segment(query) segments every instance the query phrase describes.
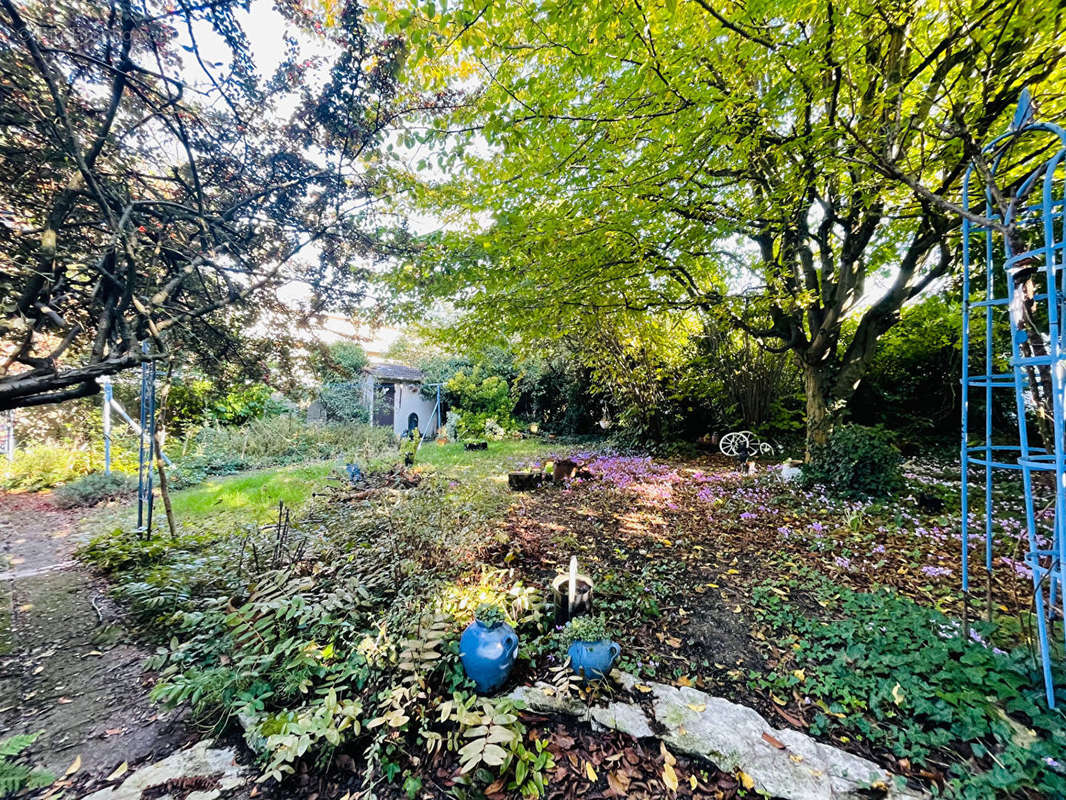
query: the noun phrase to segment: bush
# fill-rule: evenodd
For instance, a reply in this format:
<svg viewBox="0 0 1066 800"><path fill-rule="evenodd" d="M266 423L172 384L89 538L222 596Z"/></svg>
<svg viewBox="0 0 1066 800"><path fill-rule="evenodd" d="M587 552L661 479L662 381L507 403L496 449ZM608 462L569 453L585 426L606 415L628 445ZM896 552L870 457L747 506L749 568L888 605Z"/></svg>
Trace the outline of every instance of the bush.
<svg viewBox="0 0 1066 800"><path fill-rule="evenodd" d="M185 481L193 482L205 476L343 456L359 463L364 463L385 450L395 448L395 437L391 429L366 425L338 424L313 425L289 414L278 417L262 418L242 427L208 427L198 432L192 441L192 454L181 459L180 466Z"/></svg>
<svg viewBox="0 0 1066 800"><path fill-rule="evenodd" d="M353 382L346 383L333 383L324 385L320 391L319 398L329 420L334 421L369 424L369 409L363 400L361 384Z"/></svg>
<svg viewBox="0 0 1066 800"><path fill-rule="evenodd" d="M882 430L855 425L841 425L834 429L825 445L811 448L811 462L803 466L804 477L807 482L824 484L835 492L846 495L885 496L900 488L903 482L900 469L901 455Z"/></svg>
<svg viewBox="0 0 1066 800"><path fill-rule="evenodd" d="M91 506L105 501L122 498L137 491L137 477L126 473L113 471L109 474L101 471L91 473L58 487L54 495L56 504L64 509L79 506Z"/></svg>
<svg viewBox="0 0 1066 800"><path fill-rule="evenodd" d="M70 441L56 444L40 444L17 450L13 460L0 459L0 489L12 491L37 491L75 480L103 467L104 454L102 444L89 444L78 446ZM132 450L120 445L117 440L113 440L112 453L112 466L115 471L132 472L137 470L137 454L135 441Z"/></svg>

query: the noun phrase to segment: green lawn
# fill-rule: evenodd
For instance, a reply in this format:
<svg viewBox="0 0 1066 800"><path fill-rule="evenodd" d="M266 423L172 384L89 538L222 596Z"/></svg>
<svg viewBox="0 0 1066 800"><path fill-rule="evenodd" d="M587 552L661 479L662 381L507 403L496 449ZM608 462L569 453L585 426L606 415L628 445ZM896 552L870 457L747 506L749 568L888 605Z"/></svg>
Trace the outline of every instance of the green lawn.
<svg viewBox="0 0 1066 800"><path fill-rule="evenodd" d="M533 459L543 459L555 452L566 450L566 445L539 439L489 441L487 450L466 451L461 443L438 445L434 442L427 442L417 453L416 464L429 467L449 477L474 480L489 479L506 480L507 472L515 468L519 463Z"/></svg>
<svg viewBox="0 0 1066 800"><path fill-rule="evenodd" d="M297 512L309 499L313 491L322 489L332 469L333 461L318 461L309 463L256 470L229 476L212 477L195 486L171 492L172 507L179 527L201 529L207 526L236 528L249 523L263 524L275 518L279 501ZM509 470L528 460L542 459L565 446L536 439L491 441L486 451L468 451L459 443L441 445L429 441L419 450L416 462L419 469L438 472L454 479L473 482L489 481L504 485ZM136 504L121 505L93 510L85 520L84 528L91 534L122 528L130 531L136 525ZM162 531L166 525L162 502L156 497L154 526Z"/></svg>
<svg viewBox="0 0 1066 800"><path fill-rule="evenodd" d="M172 509L179 527L202 528L209 523L213 527L235 527L250 523L263 524L275 518L279 501L296 511L306 503L315 489L321 488L332 468L331 460L295 465L251 471L229 476L213 477L196 486L171 492ZM91 535L116 528L133 529L136 524L136 499L127 505L94 510L84 521L84 527ZM166 523L163 503L156 497L153 526L165 531Z"/></svg>

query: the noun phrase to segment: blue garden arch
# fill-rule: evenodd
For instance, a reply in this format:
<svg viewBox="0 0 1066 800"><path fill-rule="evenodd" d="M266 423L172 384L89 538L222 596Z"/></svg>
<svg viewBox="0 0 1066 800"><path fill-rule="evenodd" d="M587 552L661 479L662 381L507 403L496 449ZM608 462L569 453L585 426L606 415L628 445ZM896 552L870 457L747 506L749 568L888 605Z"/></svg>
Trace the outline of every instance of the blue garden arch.
<svg viewBox="0 0 1066 800"><path fill-rule="evenodd" d="M1061 622L1066 560L1066 451L1064 439L1064 390L1066 386L1066 349L1063 322L1066 311L1066 164L1066 130L1057 125L1033 121L1030 97L1024 92L1011 130L986 144L965 175L963 186L963 385L961 462L962 486L962 587L965 609L970 609L971 538L983 542L988 614L992 608L991 578L994 568L996 506L994 500L997 476L1020 474L1023 489L1028 547L1024 562L1032 574L1035 624L1048 706L1056 707L1052 665L1055 622ZM993 410L997 391L1013 396L1017 430L994 431ZM1048 509L1038 509L1034 494L1034 477L1047 473L1054 497ZM984 431L970 430L970 402L984 402ZM995 333L1009 325L1010 354L996 351ZM971 323L983 324L983 344L972 347ZM1017 160L1022 153L1040 153L1038 164ZM1036 142L1040 147L1026 150L1027 144Z"/></svg>

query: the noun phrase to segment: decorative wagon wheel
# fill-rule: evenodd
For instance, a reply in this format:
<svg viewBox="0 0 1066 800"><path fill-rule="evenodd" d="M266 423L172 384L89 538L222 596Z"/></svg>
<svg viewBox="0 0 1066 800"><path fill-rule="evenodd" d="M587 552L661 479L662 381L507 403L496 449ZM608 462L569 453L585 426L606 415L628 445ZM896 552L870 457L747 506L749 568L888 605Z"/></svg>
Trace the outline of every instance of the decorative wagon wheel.
<svg viewBox="0 0 1066 800"><path fill-rule="evenodd" d="M732 457L737 457L742 449L751 452L751 443L754 437L753 433L749 431L741 431L725 434L720 441L720 450L724 455Z"/></svg>

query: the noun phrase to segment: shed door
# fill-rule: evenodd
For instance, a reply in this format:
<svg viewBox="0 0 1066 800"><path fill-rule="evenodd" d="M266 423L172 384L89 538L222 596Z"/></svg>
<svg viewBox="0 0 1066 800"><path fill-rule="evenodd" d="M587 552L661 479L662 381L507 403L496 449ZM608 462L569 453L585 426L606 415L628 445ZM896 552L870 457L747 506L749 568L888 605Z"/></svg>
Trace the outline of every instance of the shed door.
<svg viewBox="0 0 1066 800"><path fill-rule="evenodd" d="M374 408L374 425L392 428L394 423L395 383L377 384L375 389Z"/></svg>

